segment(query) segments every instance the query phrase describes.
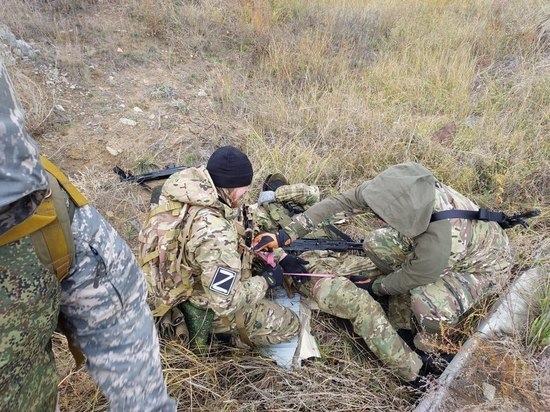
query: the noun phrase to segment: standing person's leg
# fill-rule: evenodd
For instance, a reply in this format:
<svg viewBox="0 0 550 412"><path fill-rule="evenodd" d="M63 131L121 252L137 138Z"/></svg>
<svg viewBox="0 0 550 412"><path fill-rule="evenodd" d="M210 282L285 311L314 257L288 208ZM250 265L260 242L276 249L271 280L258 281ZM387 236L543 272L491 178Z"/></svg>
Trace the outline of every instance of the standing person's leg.
<svg viewBox="0 0 550 412"><path fill-rule="evenodd" d="M175 402L168 396L162 372L158 340L151 313L146 302L146 288L143 275L134 256L128 246L116 232L92 206L76 209L72 225L75 240L76 258L69 277L62 282L61 309L74 340L87 358L87 368L110 402L110 409L114 411L176 411Z"/></svg>
<svg viewBox="0 0 550 412"><path fill-rule="evenodd" d="M52 350L51 337L57 323L59 307L59 284L54 274L47 271L38 258L29 236L0 247L0 410L8 412L31 411L53 411L55 407L59 379Z"/></svg>

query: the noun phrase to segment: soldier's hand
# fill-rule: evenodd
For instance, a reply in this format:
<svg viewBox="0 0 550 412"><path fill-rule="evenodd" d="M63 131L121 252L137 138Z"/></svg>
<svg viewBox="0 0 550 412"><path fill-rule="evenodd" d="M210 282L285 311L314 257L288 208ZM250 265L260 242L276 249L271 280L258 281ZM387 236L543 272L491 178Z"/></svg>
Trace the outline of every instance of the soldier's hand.
<svg viewBox="0 0 550 412"><path fill-rule="evenodd" d="M257 202L260 206L265 204L274 203L276 200L276 196L275 191L267 190L269 191L262 191L259 196Z"/></svg>
<svg viewBox="0 0 550 412"><path fill-rule="evenodd" d="M308 269L306 266L309 262L299 257L291 255L286 255L279 263L283 268L286 273L298 273L302 274L305 273L309 273ZM292 278L294 282L299 283L303 283L311 278L307 276L293 276Z"/></svg>
<svg viewBox="0 0 550 412"><path fill-rule="evenodd" d="M282 286L283 282L283 268L278 264L274 267L268 266L267 264L262 273L262 275L268 284L268 288L273 288L277 286Z"/></svg>
<svg viewBox="0 0 550 412"><path fill-rule="evenodd" d="M272 249L288 245L293 241L288 234L284 230L280 229L276 234L264 232L259 234L254 238L253 243L253 249L256 251L260 251L268 249Z"/></svg>
<svg viewBox="0 0 550 412"><path fill-rule="evenodd" d="M368 279L358 276L351 276L349 279L358 287L362 289L367 291L372 297L376 299L380 298L380 296L374 292L373 288L374 280L370 278Z"/></svg>

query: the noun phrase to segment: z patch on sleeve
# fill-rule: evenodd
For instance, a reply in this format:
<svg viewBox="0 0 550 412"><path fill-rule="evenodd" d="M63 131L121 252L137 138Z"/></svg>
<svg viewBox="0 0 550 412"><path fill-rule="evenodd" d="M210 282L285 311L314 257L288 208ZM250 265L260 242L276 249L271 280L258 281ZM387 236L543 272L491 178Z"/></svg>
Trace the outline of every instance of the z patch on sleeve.
<svg viewBox="0 0 550 412"><path fill-rule="evenodd" d="M211 283L209 289L215 292L225 295L229 294L234 284L236 278L237 272L233 270L226 268L218 267L213 278Z"/></svg>

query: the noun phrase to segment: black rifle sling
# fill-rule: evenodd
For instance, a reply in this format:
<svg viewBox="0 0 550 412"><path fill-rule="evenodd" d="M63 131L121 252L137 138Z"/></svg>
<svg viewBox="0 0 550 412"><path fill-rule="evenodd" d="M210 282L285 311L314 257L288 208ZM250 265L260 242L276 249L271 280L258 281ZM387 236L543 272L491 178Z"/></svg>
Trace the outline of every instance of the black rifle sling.
<svg viewBox="0 0 550 412"><path fill-rule="evenodd" d="M535 217L540 215L540 210L534 210L522 213L517 213L511 216L509 216L502 212L496 212L483 208L478 211L464 210L455 209L437 212L432 214L430 222L433 222L445 219L454 219L454 218L497 222L503 229L511 228L517 225L521 225L526 228L529 226L525 219Z"/></svg>
<svg viewBox="0 0 550 412"><path fill-rule="evenodd" d="M504 222L507 217L504 213L500 212L494 212L487 209L481 208L479 211L463 210L458 209L441 211L432 214L430 221L431 222L447 219L468 219L473 220L494 221L499 223Z"/></svg>
<svg viewBox="0 0 550 412"><path fill-rule="evenodd" d="M348 242L353 242L353 239L347 234L338 229L337 227L332 224L329 224L325 225L325 227L334 234L344 240Z"/></svg>

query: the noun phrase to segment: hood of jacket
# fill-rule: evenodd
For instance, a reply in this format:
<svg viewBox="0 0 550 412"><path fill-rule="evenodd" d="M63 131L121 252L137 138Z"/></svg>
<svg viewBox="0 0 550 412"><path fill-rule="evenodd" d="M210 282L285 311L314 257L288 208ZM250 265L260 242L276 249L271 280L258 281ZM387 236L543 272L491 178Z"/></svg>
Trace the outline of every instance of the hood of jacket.
<svg viewBox="0 0 550 412"><path fill-rule="evenodd" d="M16 98L13 86L9 78L5 65L0 60L0 209L2 232L9 226L17 224L33 213L35 208L43 198L48 187L48 181L46 173L40 162L38 149L34 140L29 136L24 127L24 113Z"/></svg>
<svg viewBox="0 0 550 412"><path fill-rule="evenodd" d="M368 206L389 225L406 236L414 237L426 231L430 221L435 199L435 185L436 179L430 171L419 164L410 162L390 167L362 186L361 194Z"/></svg>
<svg viewBox="0 0 550 412"><path fill-rule="evenodd" d="M225 205L220 201L218 192L208 172L204 166L194 167L185 169L171 176L164 184L162 190L162 195L169 200L174 200L194 206L209 207L217 209L224 209L230 206Z"/></svg>

